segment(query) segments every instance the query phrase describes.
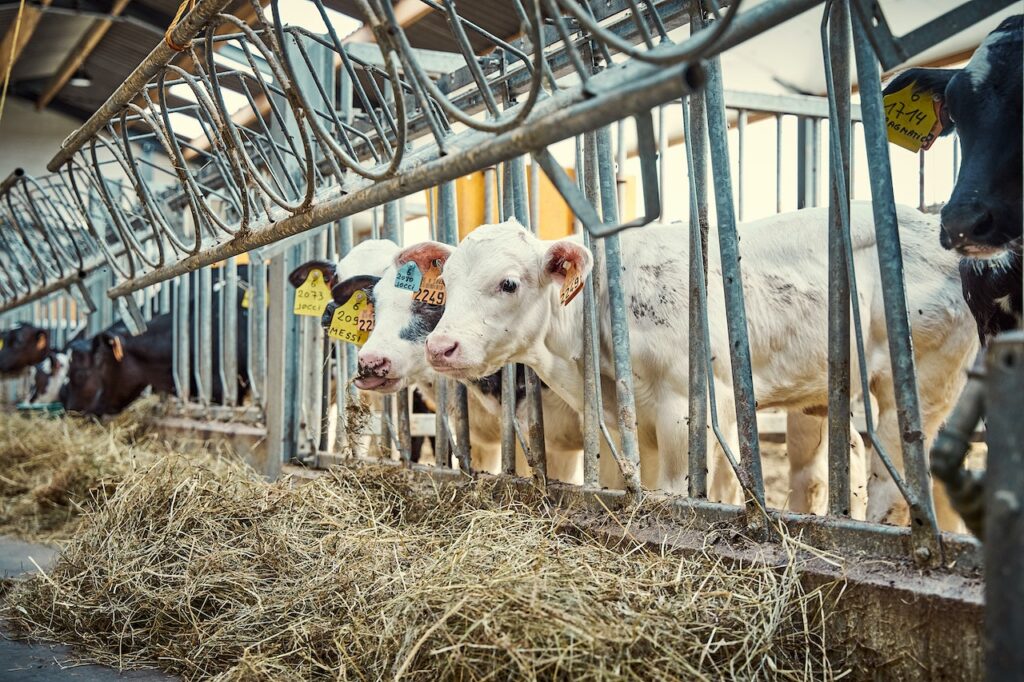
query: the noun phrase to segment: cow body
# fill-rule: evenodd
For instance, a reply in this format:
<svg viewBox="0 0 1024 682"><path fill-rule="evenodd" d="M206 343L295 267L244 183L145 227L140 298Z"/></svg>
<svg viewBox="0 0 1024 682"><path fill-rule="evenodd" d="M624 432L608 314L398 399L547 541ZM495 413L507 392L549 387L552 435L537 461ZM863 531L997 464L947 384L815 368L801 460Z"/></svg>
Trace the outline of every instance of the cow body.
<svg viewBox="0 0 1024 682"><path fill-rule="evenodd" d="M544 243L512 222L474 230L448 259L443 272L449 296L445 313L426 344L431 364L446 375L462 378L480 376L508 362L523 362L533 368L577 412L583 409L583 363L582 304L579 296L564 307L558 297L567 272L590 273L592 254L573 240ZM743 279L757 407L817 412L827 404L827 209L806 209L741 226ZM622 279L631 327L630 339L643 484L682 492L687 472L688 369L677 353L688 344L688 231L678 226L656 225L622 235ZM972 333L962 327L969 314L961 297L956 258L934 244L934 220L913 210L899 207L907 280L914 283L908 293L927 439L934 435L964 379L961 370L977 346ZM879 434L890 456L899 463L901 456L870 204L857 203L851 209L851 228L860 288L859 308L867 330L866 350L872 392L879 406ZM738 445L721 269L717 252L709 253L708 311L718 416L733 451ZM907 509L889 476L875 462L868 488L869 519L906 522ZM600 330L606 421L616 424L610 318L602 313ZM738 498L735 477L722 464L719 446L712 460L712 498L734 503ZM610 304L604 279L597 294L599 312ZM860 382L852 382L855 398Z"/></svg>
<svg viewBox="0 0 1024 682"><path fill-rule="evenodd" d="M988 36L963 69L912 68L901 73L885 89L886 95L914 84L916 90L929 94L939 105L943 136L957 131L962 149L961 168L949 200L942 208L939 238L944 248L955 250L964 258L960 266L964 295L976 322L980 338L984 341L1001 332L1021 327L1024 290L1022 271L1022 235L1024 231L1024 200L1022 196L1022 93L1024 77L1024 15L1007 18Z"/></svg>

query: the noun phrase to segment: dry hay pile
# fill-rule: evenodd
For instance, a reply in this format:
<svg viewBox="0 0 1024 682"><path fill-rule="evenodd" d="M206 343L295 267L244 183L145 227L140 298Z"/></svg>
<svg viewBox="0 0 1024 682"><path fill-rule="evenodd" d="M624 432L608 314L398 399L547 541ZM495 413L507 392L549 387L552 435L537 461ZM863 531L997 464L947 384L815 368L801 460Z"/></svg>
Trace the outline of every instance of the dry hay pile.
<svg viewBox="0 0 1024 682"><path fill-rule="evenodd" d="M783 571L758 566L732 567L707 557L681 558L640 547L610 549L564 517L542 515L511 499L498 503L489 484L435 487L396 468L351 467L300 485L286 481L268 484L240 467L216 470L168 457L148 470L131 473L106 502L98 505L49 574L35 576L14 588L3 611L21 633L75 644L90 659L122 667L154 665L193 679L251 680L348 679L474 680L822 679L838 674L822 643L831 594L802 591L795 563Z"/></svg>
<svg viewBox="0 0 1024 682"><path fill-rule="evenodd" d="M124 476L140 467L148 467L169 452L170 446L149 433L150 422L157 414L157 399L140 400L120 416L103 425L90 420L73 417L54 418L0 411L0 533L35 541L50 542L67 538L74 530L85 503L95 494L109 494Z"/></svg>

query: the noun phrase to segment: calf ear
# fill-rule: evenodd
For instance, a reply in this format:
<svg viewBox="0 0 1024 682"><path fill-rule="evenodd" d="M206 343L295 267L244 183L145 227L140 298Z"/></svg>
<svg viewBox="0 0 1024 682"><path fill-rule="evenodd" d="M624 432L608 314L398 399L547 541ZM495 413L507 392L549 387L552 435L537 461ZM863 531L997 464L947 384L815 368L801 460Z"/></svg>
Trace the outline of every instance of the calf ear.
<svg viewBox="0 0 1024 682"><path fill-rule="evenodd" d="M565 239L551 243L548 247L543 257L543 272L556 285L565 289L566 285L566 276L570 271L579 276L578 287L573 285L572 280L568 284L573 288L563 292L563 304L567 304L579 291L583 283L589 275L593 266L593 257L589 249L577 243Z"/></svg>
<svg viewBox="0 0 1024 682"><path fill-rule="evenodd" d="M413 245L399 252L395 259L395 265L400 266L411 261L416 262L421 272L426 273L437 261L442 267L454 250L453 246L433 241L427 241Z"/></svg>
<svg viewBox="0 0 1024 682"><path fill-rule="evenodd" d="M331 262L323 260L314 260L303 264L298 267L289 274L288 279L290 283L293 287L297 288L305 282L311 271L315 270L319 271L329 288L337 284L336 279L336 265Z"/></svg>
<svg viewBox="0 0 1024 682"><path fill-rule="evenodd" d="M333 286L332 291L332 296L336 304L341 305L345 304L354 293L359 290L363 290L369 293L380 279L380 277L367 275L359 275L347 279Z"/></svg>
<svg viewBox="0 0 1024 682"><path fill-rule="evenodd" d="M45 350L49 344L48 335L46 331L40 330L36 334L35 346L36 350Z"/></svg>
<svg viewBox="0 0 1024 682"><path fill-rule="evenodd" d="M953 132L955 125L947 113L945 97L946 89L951 79L963 69L917 68L912 68L903 71L890 81L883 90L883 96L898 92L914 83L914 92L927 92L939 101L940 121L943 127L938 136L945 136Z"/></svg>

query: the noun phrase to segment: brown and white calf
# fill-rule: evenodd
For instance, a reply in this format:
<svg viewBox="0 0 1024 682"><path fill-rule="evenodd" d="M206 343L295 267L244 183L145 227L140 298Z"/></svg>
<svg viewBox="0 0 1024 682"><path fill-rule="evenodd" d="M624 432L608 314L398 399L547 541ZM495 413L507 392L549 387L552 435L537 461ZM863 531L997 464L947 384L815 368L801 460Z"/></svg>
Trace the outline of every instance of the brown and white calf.
<svg viewBox="0 0 1024 682"><path fill-rule="evenodd" d="M510 361L528 364L570 407L583 411L583 312L580 296L563 306L558 295L568 267L586 277L592 268L592 254L576 240L541 241L514 222L478 227L447 258L443 273L448 298L444 313L426 342L430 365L445 375L462 379L484 376ZM755 393L758 409L816 410L827 403L827 208L816 208L778 215L741 226L743 277ZM631 344L643 484L672 491L683 491L687 472L688 369L679 352L688 345L688 232L678 225L654 225L622 235L623 285L630 316ZM960 289L957 258L935 243L936 219L901 206L898 211L926 442L931 439L951 408L978 343ZM851 209L851 227L871 390L879 412L878 437L899 467L902 460L870 203L855 203ZM732 448L738 445L720 260L716 249L709 254L708 312L718 415ZM868 519L907 524L908 510L893 481L875 457L868 486ZM606 409L614 410L610 316L602 314L600 334ZM712 497L736 502L738 491L734 475L723 466L719 447L712 460ZM597 295L599 312L609 306L608 292L603 277ZM952 525L956 517L942 504L942 523Z"/></svg>

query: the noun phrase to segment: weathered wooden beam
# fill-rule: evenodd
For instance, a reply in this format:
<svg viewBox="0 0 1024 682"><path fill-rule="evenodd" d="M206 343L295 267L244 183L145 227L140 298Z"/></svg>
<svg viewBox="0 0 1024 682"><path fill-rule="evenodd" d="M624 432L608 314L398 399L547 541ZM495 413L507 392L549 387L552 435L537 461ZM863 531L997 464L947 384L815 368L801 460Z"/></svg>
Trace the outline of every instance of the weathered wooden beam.
<svg viewBox="0 0 1024 682"><path fill-rule="evenodd" d="M14 67L38 26L47 7L51 4L52 0L40 0L38 6L25 4L20 23L16 20L12 21L0 42L0 81L4 78Z"/></svg>
<svg viewBox="0 0 1024 682"><path fill-rule="evenodd" d="M67 54L57 71L39 97L36 102L36 110L43 110L65 86L96 48L113 25L113 19L121 15L132 0L115 0L110 10L109 17L95 20L83 36Z"/></svg>

